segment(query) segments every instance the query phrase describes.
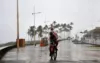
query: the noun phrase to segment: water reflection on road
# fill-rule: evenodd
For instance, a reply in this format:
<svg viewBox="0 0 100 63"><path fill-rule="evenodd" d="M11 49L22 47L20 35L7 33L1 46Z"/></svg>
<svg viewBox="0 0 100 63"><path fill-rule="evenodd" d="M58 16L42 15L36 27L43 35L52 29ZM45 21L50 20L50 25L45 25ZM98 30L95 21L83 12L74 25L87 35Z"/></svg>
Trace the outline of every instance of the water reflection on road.
<svg viewBox="0 0 100 63"><path fill-rule="evenodd" d="M77 44L78 45L71 43L73 42L67 41L63 41L65 42L60 42L58 46L58 55L57 60L58 62L56 63L61 63L65 61L73 61L88 60L100 60L100 53L99 55L100 51L100 48L94 48L90 46L92 45L88 45L84 44L85 45ZM14 49L8 52L2 60L6 61L9 60L20 60L27 61L27 63L36 63L37 62L38 63L43 62L44 63L48 63L50 59L49 54L48 48L50 47L46 46L48 47L39 47L39 45L35 46L37 47L33 46L28 46L24 48L20 48L18 53L17 50L18 49Z"/></svg>

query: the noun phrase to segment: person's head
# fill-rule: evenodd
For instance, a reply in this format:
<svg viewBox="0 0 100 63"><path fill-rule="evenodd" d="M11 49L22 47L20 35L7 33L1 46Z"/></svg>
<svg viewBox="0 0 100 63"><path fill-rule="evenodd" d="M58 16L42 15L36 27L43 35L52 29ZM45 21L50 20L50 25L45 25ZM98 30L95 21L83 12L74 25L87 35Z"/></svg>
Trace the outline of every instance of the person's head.
<svg viewBox="0 0 100 63"><path fill-rule="evenodd" d="M51 31L55 30L54 29L52 23L51 26Z"/></svg>
<svg viewBox="0 0 100 63"><path fill-rule="evenodd" d="M53 31L54 30L51 26L51 31Z"/></svg>

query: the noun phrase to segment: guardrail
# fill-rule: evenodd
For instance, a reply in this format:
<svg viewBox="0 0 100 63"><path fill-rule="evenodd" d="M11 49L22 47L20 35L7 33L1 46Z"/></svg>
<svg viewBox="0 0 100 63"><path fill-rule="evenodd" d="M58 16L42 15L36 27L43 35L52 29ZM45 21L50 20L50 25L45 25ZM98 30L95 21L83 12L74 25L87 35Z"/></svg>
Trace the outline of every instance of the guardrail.
<svg viewBox="0 0 100 63"><path fill-rule="evenodd" d="M5 46L0 48L0 61L2 59L7 52L16 47L16 45L13 45L9 46Z"/></svg>

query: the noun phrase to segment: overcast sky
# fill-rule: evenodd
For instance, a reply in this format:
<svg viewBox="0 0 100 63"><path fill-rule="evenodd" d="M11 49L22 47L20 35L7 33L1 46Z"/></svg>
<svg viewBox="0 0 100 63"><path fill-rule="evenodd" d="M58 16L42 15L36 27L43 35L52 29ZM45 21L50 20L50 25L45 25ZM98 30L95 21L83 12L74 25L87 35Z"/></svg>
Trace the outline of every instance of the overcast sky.
<svg viewBox="0 0 100 63"><path fill-rule="evenodd" d="M72 32L72 34L75 34L79 32L80 31L98 26L100 25L100 0L19 0L19 9L20 25L20 38L26 38L27 36L27 31L28 27L34 24L33 20L35 19L33 18L32 14L34 7L35 4L35 11L38 12L42 12L41 14L37 14L36 17L36 26L40 25L44 25L44 23L45 19L47 21L51 21L47 23L50 23L55 20L59 23L65 23L74 22L74 28ZM0 0L0 42L2 43L10 41L15 41L16 39L16 0Z"/></svg>

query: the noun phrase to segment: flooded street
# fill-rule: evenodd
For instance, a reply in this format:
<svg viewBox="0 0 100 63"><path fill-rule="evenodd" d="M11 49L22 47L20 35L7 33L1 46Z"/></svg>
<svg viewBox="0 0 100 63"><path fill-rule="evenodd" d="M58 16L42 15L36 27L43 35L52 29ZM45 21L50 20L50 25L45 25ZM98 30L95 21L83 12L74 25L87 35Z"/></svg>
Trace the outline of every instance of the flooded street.
<svg viewBox="0 0 100 63"><path fill-rule="evenodd" d="M94 47L90 45L82 44L74 44L70 41L62 41L64 42L60 42L58 46L58 55L56 63L78 63L76 62L81 63L85 63L83 62L88 63L100 63L99 61L100 59L100 47ZM19 61L19 63L55 63L54 61L50 61L49 53L48 48L50 47L46 46L48 47L39 47L39 45L35 46L37 47L33 46L28 46L24 48L20 48L18 53L17 50L18 49L14 49L8 52L2 60L3 61L8 63L9 61L9 63L13 62L11 63L15 62L14 63Z"/></svg>

